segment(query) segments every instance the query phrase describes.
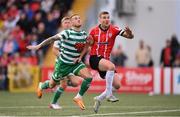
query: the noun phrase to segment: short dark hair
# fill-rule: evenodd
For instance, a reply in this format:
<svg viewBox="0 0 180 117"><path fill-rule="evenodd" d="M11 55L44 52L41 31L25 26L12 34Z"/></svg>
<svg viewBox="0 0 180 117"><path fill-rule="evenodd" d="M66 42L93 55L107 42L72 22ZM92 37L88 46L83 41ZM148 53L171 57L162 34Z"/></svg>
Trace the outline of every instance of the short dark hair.
<svg viewBox="0 0 180 117"><path fill-rule="evenodd" d="M99 17L103 16L101 15L109 14L109 12L107 11L103 11L99 13Z"/></svg>

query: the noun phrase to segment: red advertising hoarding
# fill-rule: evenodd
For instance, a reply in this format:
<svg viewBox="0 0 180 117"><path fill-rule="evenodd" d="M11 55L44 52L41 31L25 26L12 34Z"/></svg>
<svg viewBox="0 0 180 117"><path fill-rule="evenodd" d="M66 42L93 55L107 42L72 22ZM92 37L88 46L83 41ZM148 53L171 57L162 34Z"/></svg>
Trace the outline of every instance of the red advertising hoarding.
<svg viewBox="0 0 180 117"><path fill-rule="evenodd" d="M117 91L120 92L139 93L148 93L153 91L153 68L117 68L116 70L120 78L121 86L121 88ZM91 69L91 73L93 74L93 80L90 87L88 91L91 92L101 92L105 90L105 80L101 79L99 75L96 71L92 70ZM53 72L53 67L43 67L42 70L42 77L41 81L46 81L44 80L50 79ZM65 90L68 91L78 91L79 89L79 87L73 88L75 87L69 87Z"/></svg>

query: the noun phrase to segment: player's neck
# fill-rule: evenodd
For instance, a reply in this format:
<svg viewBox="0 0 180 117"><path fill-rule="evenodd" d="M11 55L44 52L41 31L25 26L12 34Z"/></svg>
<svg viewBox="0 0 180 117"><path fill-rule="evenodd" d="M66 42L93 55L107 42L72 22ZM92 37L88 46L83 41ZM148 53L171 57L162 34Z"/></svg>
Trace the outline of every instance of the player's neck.
<svg viewBox="0 0 180 117"><path fill-rule="evenodd" d="M70 28L78 32L82 30L81 29L80 27L76 27L72 26L74 27Z"/></svg>
<svg viewBox="0 0 180 117"><path fill-rule="evenodd" d="M100 24L99 27L101 30L106 31L109 29L109 26L104 26Z"/></svg>

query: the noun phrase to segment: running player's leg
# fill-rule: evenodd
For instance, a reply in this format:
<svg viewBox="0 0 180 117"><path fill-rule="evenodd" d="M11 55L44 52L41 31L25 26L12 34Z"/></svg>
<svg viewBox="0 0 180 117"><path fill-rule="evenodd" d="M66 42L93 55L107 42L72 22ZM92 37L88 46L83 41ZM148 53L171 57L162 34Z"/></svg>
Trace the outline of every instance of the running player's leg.
<svg viewBox="0 0 180 117"><path fill-rule="evenodd" d="M115 73L113 81L113 87L116 91L117 90L120 88L121 84L121 79L118 73Z"/></svg>
<svg viewBox="0 0 180 117"><path fill-rule="evenodd" d="M42 92L44 89L53 88L56 84L53 79L49 79L51 80L46 80L46 81L42 83L42 82L39 83L37 91L37 97L40 98L42 97Z"/></svg>
<svg viewBox="0 0 180 117"><path fill-rule="evenodd" d="M40 82L39 85L37 92L38 97L41 98L42 94L42 90L45 89L51 88L55 87L57 83L59 83L62 78L63 74L61 68L60 69L61 65L60 64L62 63L57 61L55 64L55 68L54 66L55 69L53 73L52 78L49 80L47 80L43 83Z"/></svg>
<svg viewBox="0 0 180 117"><path fill-rule="evenodd" d="M79 107L83 110L85 109L84 103L83 102L82 97L84 94L88 89L92 80L92 75L88 69L88 67L87 69L83 63L79 63L79 64L73 72L75 75L78 75L84 79L81 84L80 90L76 96L75 96L73 100L75 101L73 102L76 102Z"/></svg>
<svg viewBox="0 0 180 117"><path fill-rule="evenodd" d="M102 100L111 96L112 94L112 87L114 75L115 67L115 65L110 61L102 58L99 62L98 69L101 71L107 71L106 74L105 78L106 80L106 88L104 92L97 97L101 100Z"/></svg>
<svg viewBox="0 0 180 117"><path fill-rule="evenodd" d="M76 76L72 74L70 75L69 76L68 74L67 79L65 79L60 82L60 86L58 87L57 88L53 96L53 98L50 105L50 108L55 109L60 109L63 107L60 107L57 103L58 100L66 88L68 86L77 87L79 85L80 77L78 76Z"/></svg>
<svg viewBox="0 0 180 117"><path fill-rule="evenodd" d="M113 81L113 92L114 92L120 88L120 76L116 73L115 73ZM110 102L116 102L120 100L113 95L112 95L106 100Z"/></svg>
<svg viewBox="0 0 180 117"><path fill-rule="evenodd" d="M55 91L50 105L49 106L50 108L55 109L61 109L62 107L57 104L57 102L61 95L63 93L67 86L67 80L65 79L60 81L60 85L61 86L57 87L56 91Z"/></svg>
<svg viewBox="0 0 180 117"><path fill-rule="evenodd" d="M67 82L68 86L77 87L79 84L80 86L80 82L82 81L82 78L78 76L72 75L72 74L68 76L68 81Z"/></svg>

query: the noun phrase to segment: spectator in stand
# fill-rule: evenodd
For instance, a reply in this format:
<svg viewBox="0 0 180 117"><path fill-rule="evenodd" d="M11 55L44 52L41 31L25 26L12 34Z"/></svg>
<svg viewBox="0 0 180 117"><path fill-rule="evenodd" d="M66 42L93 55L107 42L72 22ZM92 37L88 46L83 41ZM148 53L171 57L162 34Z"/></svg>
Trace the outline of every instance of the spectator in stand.
<svg viewBox="0 0 180 117"><path fill-rule="evenodd" d="M0 68L1 66L0 71L0 75L1 79L0 77L1 82L0 80L1 84L0 85L3 85L1 86L0 87L3 89L7 89L7 79L8 81L7 76L7 69L8 65L11 60L9 56L7 55L9 54L4 52L2 56L1 58L0 56Z"/></svg>
<svg viewBox="0 0 180 117"><path fill-rule="evenodd" d="M42 12L38 11L37 11L34 16L30 23L32 30L32 32L36 32L37 31L37 27L40 22L44 22L43 19Z"/></svg>
<svg viewBox="0 0 180 117"><path fill-rule="evenodd" d="M18 45L20 45L20 41L21 41L23 37L24 39L24 31L19 27L21 26L17 25L12 29L11 34L16 41L17 41Z"/></svg>
<svg viewBox="0 0 180 117"><path fill-rule="evenodd" d="M124 52L123 51L121 46L119 45L117 49L113 51L115 52L112 53L111 60L116 66L119 66L124 67L125 66L125 62L128 58Z"/></svg>
<svg viewBox="0 0 180 117"><path fill-rule="evenodd" d="M149 67L153 67L154 66L154 62L152 58L151 49L152 48L148 45L147 44L147 48L149 52L150 58L150 60L148 64Z"/></svg>
<svg viewBox="0 0 180 117"><path fill-rule="evenodd" d="M177 54L180 49L180 45L178 41L177 37L174 33L174 35L172 35L171 40L171 47L172 51L171 54L172 58L171 61L172 59L172 64L174 64L176 57Z"/></svg>
<svg viewBox="0 0 180 117"><path fill-rule="evenodd" d="M173 64L173 67L180 67L180 50L179 50L176 56L175 60Z"/></svg>
<svg viewBox="0 0 180 117"><path fill-rule="evenodd" d="M50 11L47 15L45 23L45 25L46 29L45 27L46 32L50 33L49 34L49 36L51 36L55 35L57 27L58 27L58 24L51 13Z"/></svg>
<svg viewBox="0 0 180 117"><path fill-rule="evenodd" d="M2 26L2 28L0 30L0 56L2 56L3 52L3 45L5 40L8 36L9 35L9 31L4 28L6 27Z"/></svg>
<svg viewBox="0 0 180 117"><path fill-rule="evenodd" d="M49 37L51 35L49 33L45 31L45 24L42 22L41 21L38 25L37 35L38 37L38 41L37 39L38 44L44 40L45 39ZM42 49L43 54L46 54L47 50L49 46L47 46L43 48Z"/></svg>
<svg viewBox="0 0 180 117"><path fill-rule="evenodd" d="M33 19L34 13L32 10L32 8L31 10L28 3L23 6L23 11L26 13L28 21L31 21Z"/></svg>
<svg viewBox="0 0 180 117"><path fill-rule="evenodd" d="M43 59L43 54L42 50L34 51L35 50L30 50L30 54L32 57L36 57L37 55L38 60L38 64L41 64ZM32 33L31 35L32 39L31 39L29 44L32 45L38 45L38 37L36 33Z"/></svg>
<svg viewBox="0 0 180 117"><path fill-rule="evenodd" d="M139 45L139 47L136 51L135 55L136 61L138 65L138 67L148 67L149 62L150 64L150 58L151 60L150 54L147 48L147 45L146 47L143 40L140 40Z"/></svg>
<svg viewBox="0 0 180 117"><path fill-rule="evenodd" d="M13 37L11 33L7 38L3 44L3 50L2 48L3 52L3 53L7 53L8 55L12 55L16 53L17 51L18 53L19 46L18 48L18 43L16 41Z"/></svg>
<svg viewBox="0 0 180 117"><path fill-rule="evenodd" d="M0 63L0 91L2 89L3 91L6 87L6 82L5 84L6 79L5 74L5 69L4 71L5 68L1 65L1 61ZM0 57L0 59L1 59L1 58Z"/></svg>
<svg viewBox="0 0 180 117"><path fill-rule="evenodd" d="M170 40L166 40L166 45L162 50L161 52L160 63L162 67L171 67L172 65L172 55L171 42Z"/></svg>
<svg viewBox="0 0 180 117"><path fill-rule="evenodd" d="M31 32L31 28L29 24L29 22L27 16L25 12L21 12L20 14L20 18L18 22L17 21L17 25L21 26L20 27L25 33L26 34L30 32Z"/></svg>
<svg viewBox="0 0 180 117"><path fill-rule="evenodd" d="M41 6L42 10L44 10L46 12L50 12L50 11L55 0L44 0L41 2Z"/></svg>

